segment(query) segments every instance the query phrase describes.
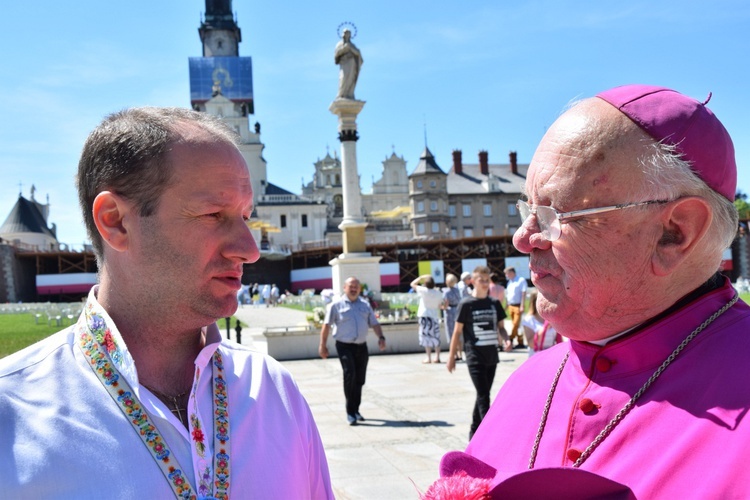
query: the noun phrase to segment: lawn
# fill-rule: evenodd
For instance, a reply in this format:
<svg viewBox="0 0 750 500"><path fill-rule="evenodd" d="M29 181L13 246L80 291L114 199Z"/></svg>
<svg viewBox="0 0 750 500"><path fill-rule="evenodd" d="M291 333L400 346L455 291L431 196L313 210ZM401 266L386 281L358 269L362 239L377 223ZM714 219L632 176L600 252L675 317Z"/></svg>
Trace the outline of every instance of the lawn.
<svg viewBox="0 0 750 500"><path fill-rule="evenodd" d="M40 318L38 324L35 324L34 315L27 313L23 314L4 314L0 315L0 358L4 357L52 334L63 328L53 323L50 327L45 318Z"/></svg>
<svg viewBox="0 0 750 500"><path fill-rule="evenodd" d="M38 324L35 323L34 316L29 313L24 313L20 314L0 314L0 359L46 337L70 325L67 319L62 327L55 324L48 326L46 319L40 318ZM226 325L223 319L217 323L223 335L226 331ZM236 323L236 318L232 317L231 324L233 328ZM232 331L233 338L236 334ZM246 326L245 324L241 322L241 325Z"/></svg>

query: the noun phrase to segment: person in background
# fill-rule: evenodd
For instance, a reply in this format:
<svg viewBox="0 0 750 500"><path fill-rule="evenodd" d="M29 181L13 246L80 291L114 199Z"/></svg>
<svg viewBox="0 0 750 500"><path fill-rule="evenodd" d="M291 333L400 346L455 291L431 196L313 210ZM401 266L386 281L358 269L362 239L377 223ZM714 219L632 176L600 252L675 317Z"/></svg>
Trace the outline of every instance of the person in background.
<svg viewBox="0 0 750 500"><path fill-rule="evenodd" d="M215 320L234 314L244 265L256 262L260 254L246 222L253 211L253 191L246 163L238 148L239 138L216 117L179 108L134 108L107 116L87 138L79 163L77 182L84 222L96 253L99 275L77 323L0 361L0 482L3 498L176 498L333 498L325 454L311 411L288 371L272 358L222 338Z"/></svg>
<svg viewBox="0 0 750 500"><path fill-rule="evenodd" d="M517 250L529 255L530 277L538 292L537 307L543 319L569 340L536 354L514 372L500 390L491 409L466 450L467 460L490 476L493 485L501 485L520 474L548 490L538 492L540 498L553 498L564 483L571 499L593 494L589 488L574 489L593 480L618 484L627 498L750 498L750 417L750 307L741 300L727 278L719 272L723 251L731 245L739 227L735 199L737 170L731 136L704 100L693 99L668 88L646 85L625 85L580 101L559 117L546 132L531 161L524 186L527 199L517 202L522 223L512 239ZM543 481L551 467L556 471L555 481Z"/></svg>
<svg viewBox="0 0 750 500"><path fill-rule="evenodd" d="M327 339L332 329L339 360L343 371L343 384L346 403L347 423L352 426L366 419L359 412L362 395L362 388L365 383L369 354L366 339L370 327L377 336L380 352L386 349L386 341L381 328L368 301L360 296L361 286L357 277L348 277L344 284L342 296L328 305L320 336L319 354L323 360L328 358Z"/></svg>
<svg viewBox="0 0 750 500"><path fill-rule="evenodd" d="M444 322L447 342L450 347L452 335L454 330L457 311L459 302L462 298L460 292L456 286L458 281L457 277L453 274L446 274L446 287L443 291L443 301L442 308L444 312ZM460 345L456 353L456 360L460 360L462 349Z"/></svg>
<svg viewBox="0 0 750 500"><path fill-rule="evenodd" d="M262 302L267 308L270 307L271 303L271 287L269 284L265 284L262 289L261 294L262 298Z"/></svg>
<svg viewBox="0 0 750 500"><path fill-rule="evenodd" d="M489 292L489 296L497 300L502 304L505 299L505 289L501 283L501 277L496 273L492 272L490 275L491 282Z"/></svg>
<svg viewBox="0 0 750 500"><path fill-rule="evenodd" d="M440 311L443 301L443 297L441 292L435 288L434 278L429 273L418 277L412 281L410 285L413 290L418 294L420 299L418 307L417 315L419 326L419 345L425 348L426 357L422 364L428 364L432 363L432 358L431 353L434 348L436 357L435 363L441 363L440 356Z"/></svg>
<svg viewBox="0 0 750 500"><path fill-rule="evenodd" d="M466 364L476 391L476 396L469 436L471 440L490 407L490 393L499 360L498 349L500 344L506 352L511 349L509 339L502 323L506 316L501 304L494 298L489 297L490 271L486 266L478 266L472 274L472 281L474 285L473 296L462 299L458 306L457 317L447 362L447 369L451 374L455 369L456 356L462 336L466 357Z"/></svg>
<svg viewBox="0 0 750 500"><path fill-rule="evenodd" d="M466 271L461 274L460 280L457 285L460 292L462 298L472 296L472 283L471 279L473 274L467 271Z"/></svg>
<svg viewBox="0 0 750 500"><path fill-rule="evenodd" d="M522 326L527 343L529 346L529 356L548 348L562 341L561 337L551 325L541 317L536 306L537 296L537 292L533 291L529 294L528 309L522 320Z"/></svg>
<svg viewBox="0 0 750 500"><path fill-rule="evenodd" d="M515 349L525 348L523 336L520 332L520 326L526 300L527 283L523 277L517 276L515 269L512 267L508 267L503 271L507 280L506 295L508 312L512 323L512 330L510 336L511 343L516 339L517 343Z"/></svg>

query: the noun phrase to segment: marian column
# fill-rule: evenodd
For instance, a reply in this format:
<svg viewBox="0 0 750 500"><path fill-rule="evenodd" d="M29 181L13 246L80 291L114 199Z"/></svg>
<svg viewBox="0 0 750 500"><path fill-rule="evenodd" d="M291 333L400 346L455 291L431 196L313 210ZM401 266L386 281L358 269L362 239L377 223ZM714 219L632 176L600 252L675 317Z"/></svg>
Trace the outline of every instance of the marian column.
<svg viewBox="0 0 750 500"><path fill-rule="evenodd" d="M351 40L354 36L349 28L345 28L335 49L335 63L340 66L338 95L328 109L338 117L338 137L341 142L342 182L344 217L339 227L342 231L343 254L331 261L333 282L331 287L338 292L342 290L345 280L350 276L354 276L376 294L380 292L380 277L379 262L382 257L374 257L366 252L365 237L365 230L367 223L362 215L361 195L357 165L356 142L359 138L356 119L366 102L355 99L354 91L363 61L361 53ZM356 30L350 23L345 23L340 26L349 25Z"/></svg>

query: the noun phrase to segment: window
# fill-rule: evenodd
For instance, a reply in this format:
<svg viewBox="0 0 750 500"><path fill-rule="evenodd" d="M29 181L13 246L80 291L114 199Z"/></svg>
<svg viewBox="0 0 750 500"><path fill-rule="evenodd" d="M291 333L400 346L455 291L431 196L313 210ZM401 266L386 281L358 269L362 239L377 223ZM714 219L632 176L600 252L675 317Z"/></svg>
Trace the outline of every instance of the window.
<svg viewBox="0 0 750 500"><path fill-rule="evenodd" d="M420 222L417 226L417 230L418 234L424 234L425 232L425 227L424 223Z"/></svg>
<svg viewBox="0 0 750 500"><path fill-rule="evenodd" d="M417 184L417 189L422 189L423 185L422 180L418 180L416 184Z"/></svg>
<svg viewBox="0 0 750 500"><path fill-rule="evenodd" d="M457 229L452 227L450 230L450 237L454 239L458 238L457 237Z"/></svg>
<svg viewBox="0 0 750 500"><path fill-rule="evenodd" d="M307 214L302 214L301 217L301 226L304 227L308 227L308 218Z"/></svg>
<svg viewBox="0 0 750 500"><path fill-rule="evenodd" d="M463 204L462 207L463 216L465 217L469 217L472 215L471 206L470 204Z"/></svg>
<svg viewBox="0 0 750 500"><path fill-rule="evenodd" d="M280 227L283 228L287 227L287 218L285 214L281 214L283 215L280 215Z"/></svg>
<svg viewBox="0 0 750 500"><path fill-rule="evenodd" d="M492 214L492 205L487 203L483 204L483 215L486 216L491 216Z"/></svg>
<svg viewBox="0 0 750 500"><path fill-rule="evenodd" d="M433 211L433 212L438 210L438 202L436 201L431 201L430 204L430 210Z"/></svg>
<svg viewBox="0 0 750 500"><path fill-rule="evenodd" d="M510 202L507 204L508 208L508 215L511 216L516 216L517 214L517 208L515 203L510 203Z"/></svg>
<svg viewBox="0 0 750 500"><path fill-rule="evenodd" d="M335 181L337 186L341 184L340 175L341 174L336 174L335 177Z"/></svg>
<svg viewBox="0 0 750 500"><path fill-rule="evenodd" d="M473 237L473 228L464 228L464 237Z"/></svg>
<svg viewBox="0 0 750 500"><path fill-rule="evenodd" d="M419 213L423 213L424 211L424 203L423 201L419 201L418 203L417 201L417 212Z"/></svg>
<svg viewBox="0 0 750 500"><path fill-rule="evenodd" d="M450 204L448 207L448 215L451 217L455 217L456 215L456 207L454 204Z"/></svg>
<svg viewBox="0 0 750 500"><path fill-rule="evenodd" d="M485 227L484 230L484 236L492 236L493 234L493 227Z"/></svg>
<svg viewBox="0 0 750 500"><path fill-rule="evenodd" d="M432 233L435 234L439 233L440 231L440 224L437 222L432 222L431 227Z"/></svg>
<svg viewBox="0 0 750 500"><path fill-rule="evenodd" d="M430 182L430 186L431 188L435 188L437 185L436 181L435 180L431 180Z"/></svg>

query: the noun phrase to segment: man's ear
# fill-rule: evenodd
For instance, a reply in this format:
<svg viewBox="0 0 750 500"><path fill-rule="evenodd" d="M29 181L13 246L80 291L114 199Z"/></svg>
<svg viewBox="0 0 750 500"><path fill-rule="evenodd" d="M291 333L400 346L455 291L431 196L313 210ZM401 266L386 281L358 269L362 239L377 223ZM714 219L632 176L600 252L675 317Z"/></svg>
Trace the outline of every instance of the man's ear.
<svg viewBox="0 0 750 500"><path fill-rule="evenodd" d="M670 202L664 210L660 218L662 225L662 234L654 250L652 257L652 267L657 276L666 276L670 274L683 262L689 257L708 230L712 221L712 210L708 203L702 198L690 196Z"/></svg>
<svg viewBox="0 0 750 500"><path fill-rule="evenodd" d="M104 244L119 252L126 250L128 246L128 232L126 226L126 217L129 217L132 212L132 206L122 197L110 191L103 191L98 194L95 199L92 208L93 218L99 233L103 240Z"/></svg>

